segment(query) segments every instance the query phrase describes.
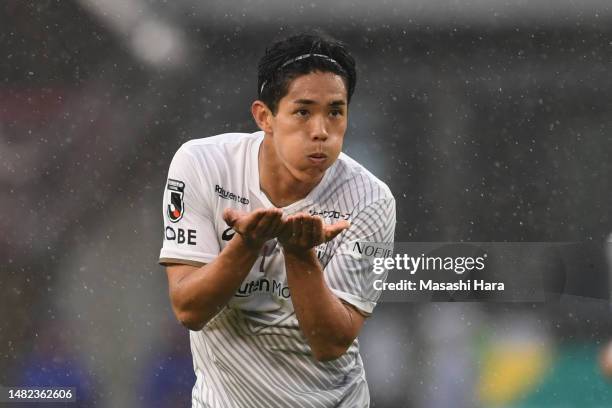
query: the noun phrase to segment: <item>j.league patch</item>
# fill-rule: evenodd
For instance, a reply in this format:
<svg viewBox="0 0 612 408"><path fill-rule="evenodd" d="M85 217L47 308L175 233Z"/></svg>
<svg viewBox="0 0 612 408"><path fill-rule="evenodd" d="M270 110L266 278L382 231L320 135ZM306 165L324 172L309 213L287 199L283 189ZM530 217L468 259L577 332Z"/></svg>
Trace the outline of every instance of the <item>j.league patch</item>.
<svg viewBox="0 0 612 408"><path fill-rule="evenodd" d="M167 214L171 222L177 222L183 217L184 211L184 200L183 202L185 184L181 181L172 179L168 179L167 190L168 197Z"/></svg>

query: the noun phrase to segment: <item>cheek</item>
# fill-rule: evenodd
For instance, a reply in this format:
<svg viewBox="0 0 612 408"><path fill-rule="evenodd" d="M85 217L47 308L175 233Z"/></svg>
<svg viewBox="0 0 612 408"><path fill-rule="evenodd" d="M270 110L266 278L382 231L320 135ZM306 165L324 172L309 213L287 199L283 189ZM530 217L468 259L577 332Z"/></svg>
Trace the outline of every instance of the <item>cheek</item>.
<svg viewBox="0 0 612 408"><path fill-rule="evenodd" d="M287 157L295 163L301 160L305 152L304 149L304 144L299 141L299 138L296 137L295 139L291 140L291 142L286 144L286 151Z"/></svg>
<svg viewBox="0 0 612 408"><path fill-rule="evenodd" d="M277 146L277 151L281 157L282 161L288 164L297 164L302 156L304 148L302 143L300 143L300 139L296 135L293 137L289 137L283 138Z"/></svg>
<svg viewBox="0 0 612 408"><path fill-rule="evenodd" d="M333 148L338 150L339 151L342 149L344 137L344 133L341 133L332 139L331 144L333 147Z"/></svg>

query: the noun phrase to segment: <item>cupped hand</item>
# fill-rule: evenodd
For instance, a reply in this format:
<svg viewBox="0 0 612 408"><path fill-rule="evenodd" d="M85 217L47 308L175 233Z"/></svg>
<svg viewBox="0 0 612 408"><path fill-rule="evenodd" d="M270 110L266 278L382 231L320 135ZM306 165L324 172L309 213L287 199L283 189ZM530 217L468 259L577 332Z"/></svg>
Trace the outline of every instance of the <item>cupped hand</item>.
<svg viewBox="0 0 612 408"><path fill-rule="evenodd" d="M257 209L251 212L244 212L229 208L224 210L223 219L237 234L241 235L247 245L256 249L260 249L265 242L278 236L284 227L283 214L282 210L277 208Z"/></svg>
<svg viewBox="0 0 612 408"><path fill-rule="evenodd" d="M286 250L301 251L305 251L324 243L332 240L343 231L349 228L350 224L348 221L342 220L333 224L325 224L321 217L311 215L304 213L298 213L288 217L284 222L284 226L279 237L280 242Z"/></svg>

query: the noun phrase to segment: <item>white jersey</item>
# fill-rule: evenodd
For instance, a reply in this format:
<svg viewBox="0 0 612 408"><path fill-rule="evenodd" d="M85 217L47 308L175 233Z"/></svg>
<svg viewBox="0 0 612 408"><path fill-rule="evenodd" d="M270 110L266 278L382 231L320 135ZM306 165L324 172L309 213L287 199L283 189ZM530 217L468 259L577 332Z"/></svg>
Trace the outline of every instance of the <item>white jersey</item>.
<svg viewBox="0 0 612 408"><path fill-rule="evenodd" d="M275 239L265 244L257 261L226 307L200 331L190 331L190 337L196 381L192 394L192 407L280 407L369 407L369 395L356 339L341 358L327 362L316 362L295 315L287 282L283 254ZM232 133L189 141L178 150L171 163L164 197L164 240L159 263L179 263L199 266L210 262L222 251L235 232L224 223L222 215L225 208L247 211L274 206L260 189L258 155L264 133L257 132L252 134ZM395 201L388 187L347 155L342 154L326 172L320 183L305 198L281 209L287 215L302 211L321 216L327 224L347 219L352 225L332 241L317 247L317 256L323 268L326 283L336 296L367 314L372 312L380 293L374 289L373 281L382 277L372 273L371 258L359 255L355 243L372 242L389 243L393 241L395 225Z"/></svg>

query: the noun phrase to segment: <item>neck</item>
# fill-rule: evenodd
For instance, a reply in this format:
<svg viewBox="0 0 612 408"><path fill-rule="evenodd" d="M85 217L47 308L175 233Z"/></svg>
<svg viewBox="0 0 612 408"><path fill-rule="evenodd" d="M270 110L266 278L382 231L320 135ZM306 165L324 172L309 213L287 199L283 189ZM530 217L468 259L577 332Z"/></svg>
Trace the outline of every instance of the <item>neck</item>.
<svg viewBox="0 0 612 408"><path fill-rule="evenodd" d="M266 135L260 147L258 156L260 187L270 200L277 207L284 207L289 205L304 198L316 187L323 177L324 173L316 180L303 181L293 175L289 170L278 158L273 150L274 148Z"/></svg>

